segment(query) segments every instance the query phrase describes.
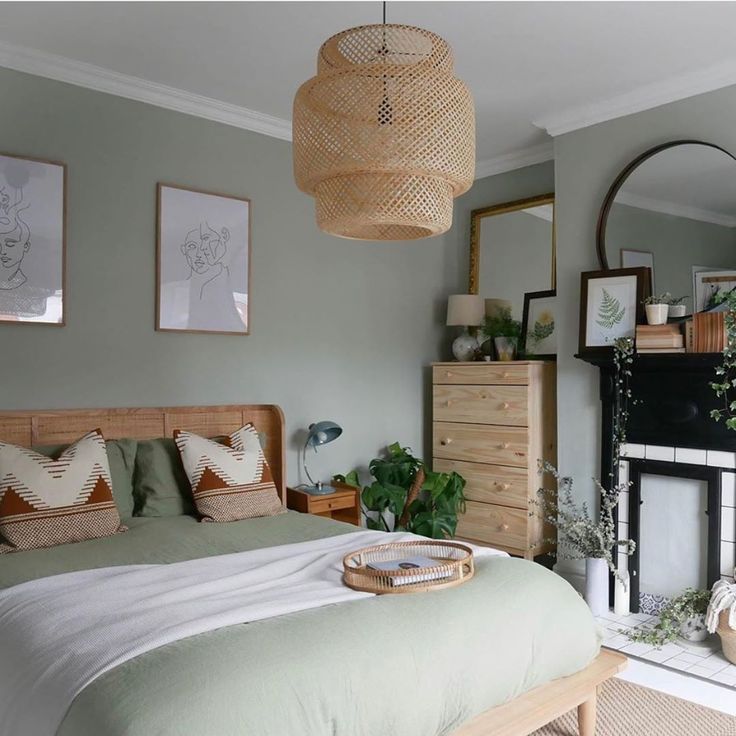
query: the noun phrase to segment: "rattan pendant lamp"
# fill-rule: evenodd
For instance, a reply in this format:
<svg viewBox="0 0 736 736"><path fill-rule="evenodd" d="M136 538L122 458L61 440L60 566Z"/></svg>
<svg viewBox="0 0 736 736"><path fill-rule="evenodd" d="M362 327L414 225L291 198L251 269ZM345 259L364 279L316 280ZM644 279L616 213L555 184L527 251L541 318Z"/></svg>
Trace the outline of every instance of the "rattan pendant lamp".
<svg viewBox="0 0 736 736"><path fill-rule="evenodd" d="M473 182L475 166L475 125L473 99L465 84L453 76L453 56L449 45L436 34L416 27L386 23L384 2L384 23L347 29L328 39L319 50L317 75L303 84L295 95L293 114L293 151L296 186L315 198L318 228L337 236L368 240L407 240L437 235L450 229L454 198L468 190Z"/></svg>

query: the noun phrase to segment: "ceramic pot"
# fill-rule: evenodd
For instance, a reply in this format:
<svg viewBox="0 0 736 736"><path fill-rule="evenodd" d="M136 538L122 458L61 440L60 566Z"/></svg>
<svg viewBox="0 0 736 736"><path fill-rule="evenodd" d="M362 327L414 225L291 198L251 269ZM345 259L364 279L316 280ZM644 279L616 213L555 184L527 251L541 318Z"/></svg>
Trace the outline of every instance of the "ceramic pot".
<svg viewBox="0 0 736 736"><path fill-rule="evenodd" d="M705 615L701 614L692 617L683 622L680 627L680 637L688 641L695 642L705 641L708 634L705 623Z"/></svg>
<svg viewBox="0 0 736 736"><path fill-rule="evenodd" d="M686 314L686 304L676 304L674 305L668 305L668 315L670 318L679 317L684 317Z"/></svg>
<svg viewBox="0 0 736 736"><path fill-rule="evenodd" d="M518 339L515 337L506 337L501 336L493 338L496 351L497 360L502 361L513 361L516 356Z"/></svg>
<svg viewBox="0 0 736 736"><path fill-rule="evenodd" d="M585 593L584 597L594 616L601 616L609 611L609 569L606 560L601 558L585 558L586 568Z"/></svg>
<svg viewBox="0 0 736 736"><path fill-rule="evenodd" d="M452 349L453 355L457 361L465 362L474 360L477 351L479 347L476 337L472 336L466 329L463 333L455 339L452 345Z"/></svg>
<svg viewBox="0 0 736 736"><path fill-rule="evenodd" d="M669 309L669 305L665 304L649 304L644 306L648 325L661 325L667 323Z"/></svg>

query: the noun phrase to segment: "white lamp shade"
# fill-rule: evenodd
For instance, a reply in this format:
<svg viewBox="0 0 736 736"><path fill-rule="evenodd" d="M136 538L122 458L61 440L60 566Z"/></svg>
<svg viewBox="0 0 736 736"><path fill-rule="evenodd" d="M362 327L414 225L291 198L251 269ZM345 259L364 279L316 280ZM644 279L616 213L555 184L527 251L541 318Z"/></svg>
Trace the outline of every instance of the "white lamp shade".
<svg viewBox="0 0 736 736"><path fill-rule="evenodd" d="M447 322L447 326L477 326L483 323L484 315L484 298L478 295L461 294L459 295L450 295L448 299Z"/></svg>

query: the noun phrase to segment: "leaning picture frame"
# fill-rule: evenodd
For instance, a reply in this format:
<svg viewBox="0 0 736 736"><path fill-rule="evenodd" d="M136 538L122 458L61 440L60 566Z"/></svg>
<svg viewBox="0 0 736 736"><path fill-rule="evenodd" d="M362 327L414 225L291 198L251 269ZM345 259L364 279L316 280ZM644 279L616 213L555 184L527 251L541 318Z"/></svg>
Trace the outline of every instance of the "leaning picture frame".
<svg viewBox="0 0 736 736"><path fill-rule="evenodd" d="M557 360L557 328L558 322L556 312L556 290L546 290L542 291L525 293L524 297L521 338L521 350L527 358L542 360Z"/></svg>
<svg viewBox="0 0 736 736"><path fill-rule="evenodd" d="M602 271L582 272L581 278L580 322L579 329L579 353L584 354L611 352L615 339L625 337L635 338L636 325L644 321L644 300L652 294L651 271L647 266L637 268L613 269Z"/></svg>
<svg viewBox="0 0 736 736"><path fill-rule="evenodd" d="M55 326L65 326L67 167L64 163L26 156L2 153L0 157L0 324L37 324Z"/></svg>
<svg viewBox="0 0 736 736"><path fill-rule="evenodd" d="M156 331L248 335L250 330L251 209L249 198L207 191L160 182L157 186L157 266Z"/></svg>

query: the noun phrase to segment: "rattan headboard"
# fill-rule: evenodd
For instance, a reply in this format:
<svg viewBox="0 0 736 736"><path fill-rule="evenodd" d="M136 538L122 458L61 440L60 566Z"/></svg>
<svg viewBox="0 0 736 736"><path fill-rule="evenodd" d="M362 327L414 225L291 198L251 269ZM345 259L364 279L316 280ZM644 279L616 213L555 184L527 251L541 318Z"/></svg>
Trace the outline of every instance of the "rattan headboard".
<svg viewBox="0 0 736 736"><path fill-rule="evenodd" d="M100 428L106 439L132 438L137 439L151 439L161 437L172 437L175 429L187 430L209 438L227 435L250 421L265 438L264 451L280 496L285 501L285 424L283 412L277 405L226 405L219 406L170 407L166 408L125 408L35 411L0 411L0 440L26 447L71 443L95 428Z"/></svg>

